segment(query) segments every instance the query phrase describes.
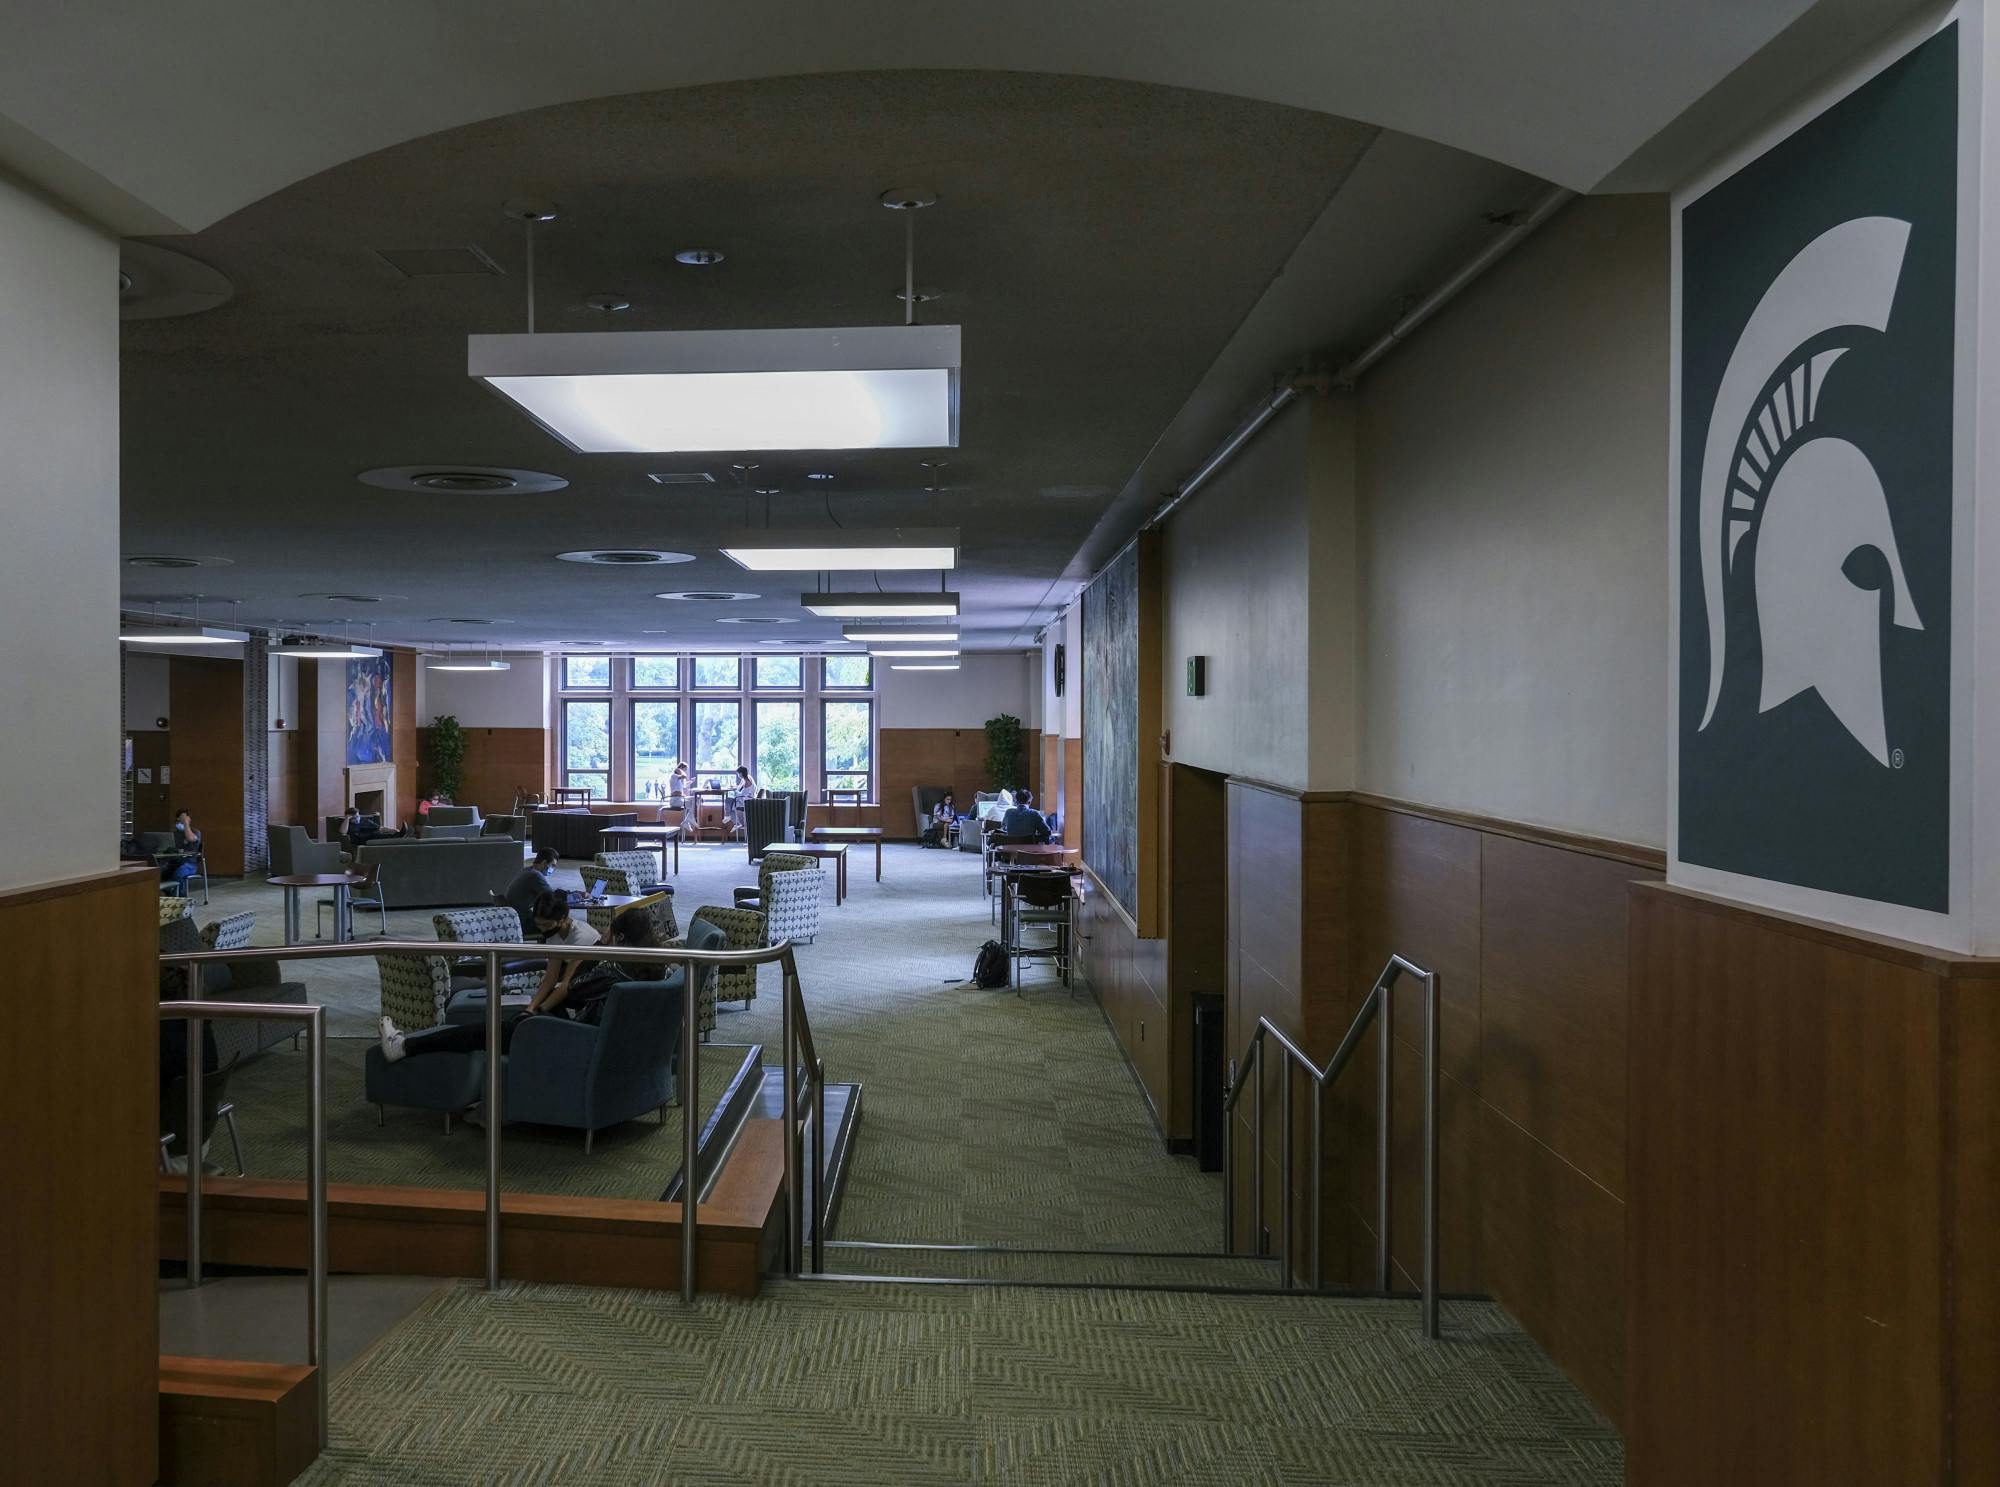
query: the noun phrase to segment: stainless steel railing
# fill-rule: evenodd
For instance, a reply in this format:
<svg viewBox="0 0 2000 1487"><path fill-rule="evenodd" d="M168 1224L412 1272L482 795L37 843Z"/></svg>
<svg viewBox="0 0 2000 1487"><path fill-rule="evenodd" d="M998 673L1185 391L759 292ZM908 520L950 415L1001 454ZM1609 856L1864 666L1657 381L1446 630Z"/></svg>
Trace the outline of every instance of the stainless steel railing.
<svg viewBox="0 0 2000 1487"><path fill-rule="evenodd" d="M805 1184L801 1172L804 1139L799 1112L798 1074L803 1060L810 1104L812 1217L811 1234L812 1271L824 1272L824 1232L827 1208L825 1189L825 1147L826 1099L824 1065L817 1055L795 967L788 962L785 972L781 1010L781 1043L787 1207L786 1273L793 1277L801 1272L804 1255Z"/></svg>
<svg viewBox="0 0 2000 1487"><path fill-rule="evenodd" d="M1391 1291L1391 1129L1393 1074L1393 987L1404 973L1423 982L1426 1013L1424 1048L1424 1187L1420 1291L1423 1336L1438 1338L1438 1114L1439 976L1398 955L1391 955L1328 1063L1322 1070L1271 1020L1261 1017L1241 1060L1232 1063L1224 1105L1224 1253L1234 1253L1236 1231L1233 1115L1245 1086L1253 1081L1251 1203L1258 1254L1266 1253L1263 1203L1265 1071L1266 1047L1277 1044L1281 1104L1280 1173L1280 1286L1293 1286L1294 1063L1311 1081L1309 1271L1312 1289L1323 1288L1321 1192L1324 1090L1347 1066L1372 1020L1378 1022L1380 1039L1377 1103L1377 1290Z"/></svg>
<svg viewBox="0 0 2000 1487"><path fill-rule="evenodd" d="M306 1036L307 1078L307 1152L308 1234L306 1324L308 1361L315 1369L316 1409L320 1442L328 1440L328 1373L325 1342L328 1276L327 1209L324 1102L325 1072L325 1023L323 1007L194 1000L160 1002L160 1021L187 1020L185 1148L186 1276L189 1289L202 1285L202 1215L204 1024L209 1021L247 1020L301 1022ZM198 998L198 972L190 972L191 993Z"/></svg>
<svg viewBox="0 0 2000 1487"><path fill-rule="evenodd" d="M644 949L603 944L581 947L514 942L495 943L379 940L375 941L162 953L161 964L189 967L189 1002L162 1006L199 1006L199 1016L215 1016L218 1007L250 1006L258 1020L296 1020L304 1014L321 1015L320 1007L199 1001L202 965L244 961L340 959L391 954L483 961L486 997L486 1134L485 1285L492 1290L500 1284L500 1188L502 1104L501 1057L501 961L523 959L678 965L684 968L683 1037L677 1086L683 1113L683 1167L681 1231L682 1297L692 1303L697 1279L697 1148L700 1128L697 967L781 964L786 988L784 1004L786 1167L793 1217L801 1212L795 1145L799 1129L793 1053L794 1025L801 1031L808 1054L812 1051L794 952L789 939L767 947L705 951L683 948ZM814 1147L819 1151L824 1120L823 1067L812 1056L812 1087L818 1092L820 1118L815 1122ZM199 1237L200 1180L196 1173L187 1185L191 1242ZM311 1135L323 1155L324 1111L314 1108ZM795 1223L787 1252L793 1274L797 1271L800 1235ZM323 1159L317 1168L321 1175L320 1248L324 1248ZM323 1053L313 1076L323 1086ZM814 1250L816 1268L821 1258L817 1224ZM190 1079L191 1101L199 1092L198 1077ZM191 1029L191 1044L199 1048L199 1030ZM190 1242L190 1256L198 1256L197 1244ZM823 1215L823 1199L814 1208Z"/></svg>

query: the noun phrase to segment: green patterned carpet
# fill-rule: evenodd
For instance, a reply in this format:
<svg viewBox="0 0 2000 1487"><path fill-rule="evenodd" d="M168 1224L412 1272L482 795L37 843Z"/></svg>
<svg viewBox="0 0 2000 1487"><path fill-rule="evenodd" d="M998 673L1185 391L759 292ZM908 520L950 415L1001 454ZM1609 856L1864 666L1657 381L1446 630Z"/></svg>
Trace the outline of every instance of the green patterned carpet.
<svg viewBox="0 0 2000 1487"><path fill-rule="evenodd" d="M467 1283L441 1293L336 1381L331 1450L299 1480L303 1487L445 1487L449 1484L799 1484L804 1487L884 1487L888 1484L1312 1484L1316 1487L1567 1487L1623 1481L1619 1439L1494 1305L1448 1304L1443 1342L1418 1339L1414 1304L1104 1291L869 1286L780 1282L754 1303L711 1298L687 1309L672 1294L521 1285L491 1295Z"/></svg>

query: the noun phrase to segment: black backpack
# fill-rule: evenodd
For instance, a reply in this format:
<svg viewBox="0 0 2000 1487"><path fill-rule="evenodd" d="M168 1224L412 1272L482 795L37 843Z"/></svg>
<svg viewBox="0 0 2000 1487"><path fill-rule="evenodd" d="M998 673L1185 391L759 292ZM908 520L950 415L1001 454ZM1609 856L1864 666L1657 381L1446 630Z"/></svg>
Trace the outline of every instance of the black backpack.
<svg viewBox="0 0 2000 1487"><path fill-rule="evenodd" d="M982 988L993 989L1005 987L1009 981L1009 964L1005 949L998 941L989 939L980 948L976 957L972 975L973 983Z"/></svg>

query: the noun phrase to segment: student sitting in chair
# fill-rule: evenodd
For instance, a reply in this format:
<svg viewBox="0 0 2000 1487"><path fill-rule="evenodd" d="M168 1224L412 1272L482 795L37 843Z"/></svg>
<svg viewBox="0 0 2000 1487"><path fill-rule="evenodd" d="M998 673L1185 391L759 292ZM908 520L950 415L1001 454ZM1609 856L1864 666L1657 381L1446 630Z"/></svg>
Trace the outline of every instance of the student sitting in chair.
<svg viewBox="0 0 2000 1487"><path fill-rule="evenodd" d="M1047 819L1033 808L1033 793L1024 788L1014 792L1014 804L1001 818L1000 833L1019 842L1046 843L1051 839Z"/></svg>

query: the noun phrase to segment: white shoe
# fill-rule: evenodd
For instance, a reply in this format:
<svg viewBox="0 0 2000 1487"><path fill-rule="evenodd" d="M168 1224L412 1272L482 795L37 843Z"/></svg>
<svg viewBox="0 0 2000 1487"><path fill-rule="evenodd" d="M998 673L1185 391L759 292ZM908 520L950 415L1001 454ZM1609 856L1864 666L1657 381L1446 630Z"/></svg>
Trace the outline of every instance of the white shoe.
<svg viewBox="0 0 2000 1487"><path fill-rule="evenodd" d="M405 1044L405 1035L396 1028L390 1017L384 1016L380 1019L381 1047L385 1060L392 1063L403 1059L406 1053Z"/></svg>

